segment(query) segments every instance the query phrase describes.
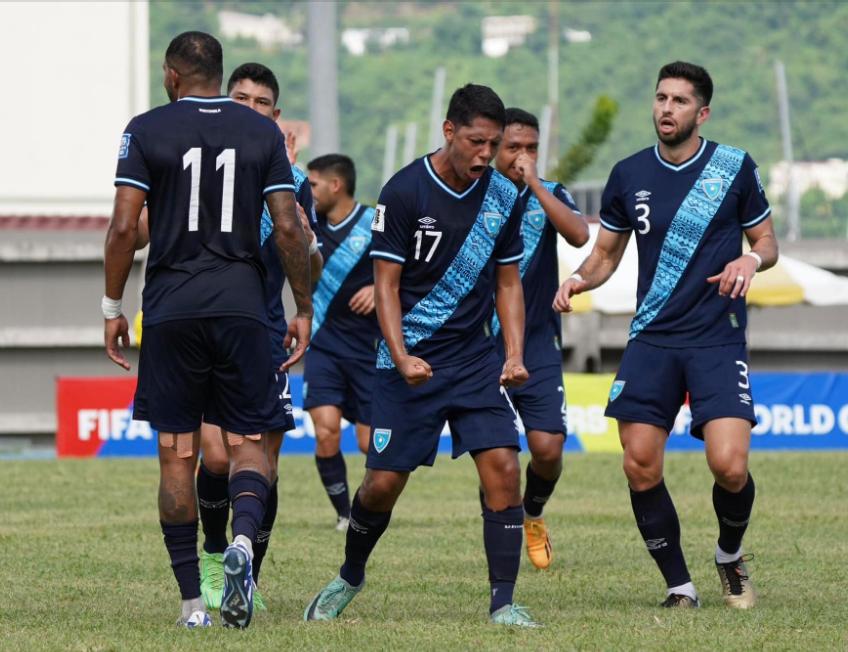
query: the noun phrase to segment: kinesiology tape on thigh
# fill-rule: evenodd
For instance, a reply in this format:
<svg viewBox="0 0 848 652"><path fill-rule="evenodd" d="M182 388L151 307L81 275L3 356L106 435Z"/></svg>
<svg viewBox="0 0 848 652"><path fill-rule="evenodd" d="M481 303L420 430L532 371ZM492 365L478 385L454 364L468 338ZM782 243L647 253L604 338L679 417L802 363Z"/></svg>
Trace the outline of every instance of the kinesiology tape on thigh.
<svg viewBox="0 0 848 652"><path fill-rule="evenodd" d="M270 485L269 481L261 474L254 471L241 471L231 477L229 483L229 492L232 500L244 495L253 495L260 499L263 503L266 502Z"/></svg>

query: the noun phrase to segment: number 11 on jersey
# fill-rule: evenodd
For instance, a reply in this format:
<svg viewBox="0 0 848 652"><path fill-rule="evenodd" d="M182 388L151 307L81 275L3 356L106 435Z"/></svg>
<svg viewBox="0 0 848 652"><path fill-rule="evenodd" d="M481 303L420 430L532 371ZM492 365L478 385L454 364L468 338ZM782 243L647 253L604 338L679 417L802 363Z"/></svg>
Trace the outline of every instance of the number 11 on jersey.
<svg viewBox="0 0 848 652"><path fill-rule="evenodd" d="M235 156L235 148L226 148L216 157L216 170L224 167L221 215L221 221L220 228L222 232L231 232L234 196ZM202 157L202 150L198 146L188 150L183 157L183 169L190 168L191 178L188 221L188 228L189 232L198 230L199 210L200 176Z"/></svg>

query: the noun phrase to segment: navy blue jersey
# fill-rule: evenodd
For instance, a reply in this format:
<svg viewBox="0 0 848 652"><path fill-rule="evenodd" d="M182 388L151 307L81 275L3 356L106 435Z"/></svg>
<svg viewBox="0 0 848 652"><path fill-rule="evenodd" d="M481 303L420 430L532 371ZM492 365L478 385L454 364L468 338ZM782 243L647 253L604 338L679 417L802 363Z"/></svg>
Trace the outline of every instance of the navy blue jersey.
<svg viewBox="0 0 848 652"><path fill-rule="evenodd" d="M144 326L177 319L218 316L244 316L268 324L264 280L266 272L261 253L260 224L265 194L295 188L282 134L273 122L227 97L213 98L186 97L133 118L122 137L115 184L137 187L147 192L150 244L143 297Z"/></svg>
<svg viewBox="0 0 848 652"><path fill-rule="evenodd" d="M283 343L287 327L282 297L285 275L273 235L273 221L266 204L262 210L261 229L262 257L266 270L266 296L268 317L273 334L273 360L275 365L280 365L287 358ZM296 166L292 166L296 202L304 209L309 218L320 247L321 240L315 214L311 189L305 172Z"/></svg>
<svg viewBox="0 0 848 652"><path fill-rule="evenodd" d="M631 324L630 337L655 345L672 347L711 346L744 342L746 323L745 298L719 297L717 284L707 284L707 277L720 273L726 264L742 254L742 231L762 223L771 212L754 161L742 150L703 140L698 152L682 164L674 165L662 159L656 146L643 150L620 162L613 168L602 198L601 225L615 232L635 231L639 261L637 312Z"/></svg>
<svg viewBox="0 0 848 652"><path fill-rule="evenodd" d="M349 215L336 225L331 224L323 214L317 216L323 244L324 266L321 278L313 294L314 317L311 347L321 349L337 357L374 361L379 328L375 311L368 315L359 315L350 310L349 303L355 293L365 286L373 285L373 264L368 255L371 243L371 223L375 212L373 208L363 206L357 203Z"/></svg>
<svg viewBox="0 0 848 652"><path fill-rule="evenodd" d="M528 369L535 369L548 365L561 365L561 328L560 315L551 306L559 285L557 243L558 232L548 219L537 197L526 185L520 193L524 203L521 225L524 254L519 266L524 294L525 310L525 335L524 362ZM580 214L571 195L561 183L542 180L543 186L560 201L576 213ZM504 350L498 317L495 313L492 324L492 332L498 339L499 350Z"/></svg>
<svg viewBox="0 0 848 652"><path fill-rule="evenodd" d="M452 190L434 171L427 156L416 160L393 176L382 190L372 226L373 238L371 256L401 264L400 297L404 342L409 353L422 358L434 367L460 364L493 349L494 344L485 327L492 314L496 284L496 264L516 264L522 259L523 247L519 231L523 204L513 183L491 168L461 193ZM382 341L378 350L377 368L393 368L388 346Z"/></svg>

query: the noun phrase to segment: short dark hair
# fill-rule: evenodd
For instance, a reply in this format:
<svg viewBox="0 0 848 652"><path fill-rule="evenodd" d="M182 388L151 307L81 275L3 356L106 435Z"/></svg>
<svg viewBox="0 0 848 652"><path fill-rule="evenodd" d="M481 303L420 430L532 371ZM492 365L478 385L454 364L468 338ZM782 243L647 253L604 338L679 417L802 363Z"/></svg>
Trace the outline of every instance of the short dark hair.
<svg viewBox="0 0 848 652"><path fill-rule="evenodd" d="M477 117L483 117L491 120L503 127L505 123L505 109L503 103L497 94L490 87L468 83L455 91L450 100L446 118L457 126L468 126Z"/></svg>
<svg viewBox="0 0 848 652"><path fill-rule="evenodd" d="M691 63L680 61L676 61L665 65L660 69L657 80L657 87L663 79L671 78L684 79L690 82L693 86L695 94L702 102L703 107L710 104L713 93L713 83L711 77L705 68Z"/></svg>
<svg viewBox="0 0 848 652"><path fill-rule="evenodd" d="M261 63L249 62L238 66L232 73L227 83L227 93L229 94L234 86L240 81L247 79L257 84L262 85L272 90L273 100L275 106L279 98L279 86L276 77L271 69Z"/></svg>
<svg viewBox="0 0 848 652"><path fill-rule="evenodd" d="M209 34L197 31L189 31L176 36L169 45L165 54L165 60L168 66L172 67L183 76L190 77L197 77L211 82L216 81L219 85L223 77L223 54L220 42Z"/></svg>
<svg viewBox="0 0 848 652"><path fill-rule="evenodd" d="M307 169L316 171L322 173L328 172L339 176L344 180L346 191L352 198L355 194L356 184L356 172L354 162L348 156L341 154L327 154L316 158L310 161L307 165Z"/></svg>
<svg viewBox="0 0 848 652"><path fill-rule="evenodd" d="M505 127L514 124L524 125L539 131L539 124L536 116L522 109L515 107L510 107L505 110Z"/></svg>

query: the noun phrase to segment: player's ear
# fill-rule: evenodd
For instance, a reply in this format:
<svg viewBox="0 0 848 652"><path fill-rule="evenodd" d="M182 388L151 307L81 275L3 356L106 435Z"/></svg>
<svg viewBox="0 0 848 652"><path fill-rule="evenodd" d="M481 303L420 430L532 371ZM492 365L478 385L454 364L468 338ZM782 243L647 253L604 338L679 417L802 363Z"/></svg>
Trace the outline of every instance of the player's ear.
<svg viewBox="0 0 848 652"><path fill-rule="evenodd" d="M278 120L281 113L281 109L276 107L273 111L273 120L276 122Z"/></svg>
<svg viewBox="0 0 848 652"><path fill-rule="evenodd" d="M443 134L445 138L446 142L450 143L452 141L455 134L455 129L454 125L451 121L446 119L443 123Z"/></svg>
<svg viewBox="0 0 848 652"><path fill-rule="evenodd" d="M710 115L711 111L710 106L707 105L700 107L697 119L697 124L700 125L707 121Z"/></svg>

